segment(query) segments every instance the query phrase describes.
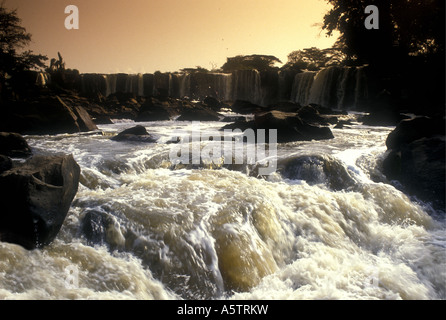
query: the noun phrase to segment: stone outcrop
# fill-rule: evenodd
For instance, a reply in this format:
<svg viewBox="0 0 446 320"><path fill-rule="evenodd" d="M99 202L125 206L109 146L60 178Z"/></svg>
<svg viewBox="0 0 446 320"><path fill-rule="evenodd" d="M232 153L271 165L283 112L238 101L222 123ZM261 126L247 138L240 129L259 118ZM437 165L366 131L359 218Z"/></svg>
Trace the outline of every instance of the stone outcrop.
<svg viewBox="0 0 446 320"><path fill-rule="evenodd" d="M111 139L111 140L116 141L128 141L139 142L152 143L156 142L156 139L151 136L147 131L145 127L139 125L125 130L120 133L112 138Z"/></svg>
<svg viewBox="0 0 446 320"><path fill-rule="evenodd" d="M443 119L435 119L424 117L420 117L410 120L405 120L400 122L397 126L394 131L390 133L387 139L386 144L388 148L388 153L383 162L383 172L389 180L396 180L403 191L412 196L416 196L420 200L432 203L434 206L444 210L445 204L445 124Z"/></svg>
<svg viewBox="0 0 446 320"><path fill-rule="evenodd" d="M51 243L57 235L65 219L74 198L77 192L80 174L80 167L71 155L65 156L35 156L22 165L16 165L0 174L0 202L1 206L0 217L0 241L15 243L29 249L40 248Z"/></svg>

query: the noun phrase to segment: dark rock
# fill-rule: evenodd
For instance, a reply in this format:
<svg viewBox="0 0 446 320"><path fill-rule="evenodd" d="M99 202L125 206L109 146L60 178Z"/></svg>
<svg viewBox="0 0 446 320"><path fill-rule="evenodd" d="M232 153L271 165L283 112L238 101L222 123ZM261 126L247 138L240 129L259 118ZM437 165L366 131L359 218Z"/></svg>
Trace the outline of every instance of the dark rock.
<svg viewBox="0 0 446 320"><path fill-rule="evenodd" d="M341 129L345 127L346 126L350 126L352 125L352 121L350 120L339 120L334 128L339 129Z"/></svg>
<svg viewBox="0 0 446 320"><path fill-rule="evenodd" d="M31 155L32 151L25 139L21 135L16 133L12 133L0 132L0 154L11 157L27 157Z"/></svg>
<svg viewBox="0 0 446 320"><path fill-rule="evenodd" d="M181 112L181 116L176 121L220 121L221 115L208 107L202 104L198 104L184 103Z"/></svg>
<svg viewBox="0 0 446 320"><path fill-rule="evenodd" d="M273 111L273 110L287 112L296 112L302 107L300 104L292 102L286 101L279 101L279 102L272 104L271 104L268 106L268 110Z"/></svg>
<svg viewBox="0 0 446 320"><path fill-rule="evenodd" d="M327 156L313 155L306 155L282 160L278 165L278 170L283 178L305 180L309 185L326 184L333 190L339 191L353 187L355 183L354 179L352 178L343 164L338 160Z"/></svg>
<svg viewBox="0 0 446 320"><path fill-rule="evenodd" d="M2 155L0 155L0 174L4 172L5 171L10 170L12 167L12 161L9 157Z"/></svg>
<svg viewBox="0 0 446 320"><path fill-rule="evenodd" d="M315 140L332 139L334 137L331 131L328 127L321 127L309 124L304 121L295 113L287 113L279 111L270 111L265 113L255 114L255 121L256 129L277 129L278 142L281 143L296 141L304 141Z"/></svg>
<svg viewBox="0 0 446 320"><path fill-rule="evenodd" d="M400 150L401 147L413 141L426 137L432 137L436 135L445 135L445 121L442 119L434 119L427 117L417 117L410 120L404 120L399 123L396 127L388 136L386 143L388 149L396 150Z"/></svg>
<svg viewBox="0 0 446 320"><path fill-rule="evenodd" d="M40 248L52 242L57 235L69 210L71 203L77 192L80 174L80 168L71 155L67 156L35 156L22 165L17 166L0 174L0 201L2 208L0 215L0 241L15 243L29 249Z"/></svg>
<svg viewBox="0 0 446 320"><path fill-rule="evenodd" d="M225 122L233 122L242 121L246 121L246 118L243 116L227 116L220 121Z"/></svg>
<svg viewBox="0 0 446 320"><path fill-rule="evenodd" d="M297 112L298 117L304 121L310 124L322 125L326 125L328 124L327 120L320 115L317 109L311 106L305 106L300 108Z"/></svg>
<svg viewBox="0 0 446 320"><path fill-rule="evenodd" d="M215 111L219 111L221 109L222 105L222 104L220 101L213 97L207 96L203 101L204 104L210 108Z"/></svg>
<svg viewBox="0 0 446 320"><path fill-rule="evenodd" d="M264 111L267 109L265 108L260 106L252 103L248 101L240 100L236 100L231 107L232 111L236 113L243 114L252 114Z"/></svg>
<svg viewBox="0 0 446 320"><path fill-rule="evenodd" d="M0 130L5 131L30 134L50 134L73 133L96 130L97 128L86 111L79 105L71 103L68 99L57 96L41 96L25 101L11 101L6 103L4 112L0 120Z"/></svg>
<svg viewBox="0 0 446 320"><path fill-rule="evenodd" d="M170 120L172 115L173 111L168 101L161 101L155 98L148 98L141 106L139 113L135 121L139 122L150 121L166 121Z"/></svg>
<svg viewBox="0 0 446 320"><path fill-rule="evenodd" d="M432 203L436 208L445 209L445 146L444 123L443 121L422 117L411 120L403 121L390 133L386 142L388 149L388 153L383 162L383 172L388 180L398 180L401 190L409 195L418 197L420 200Z"/></svg>
<svg viewBox="0 0 446 320"><path fill-rule="evenodd" d="M389 111L381 111L379 112L373 112L368 115L362 116L357 120L361 122L365 125L374 126L393 126L397 125L400 121L404 119L404 115L403 117L399 112Z"/></svg>
<svg viewBox="0 0 446 320"><path fill-rule="evenodd" d="M141 142L152 143L156 142L156 138L155 140L147 131L145 127L139 125L125 130L120 133L116 136L112 138L111 139L111 140L116 141L128 141Z"/></svg>

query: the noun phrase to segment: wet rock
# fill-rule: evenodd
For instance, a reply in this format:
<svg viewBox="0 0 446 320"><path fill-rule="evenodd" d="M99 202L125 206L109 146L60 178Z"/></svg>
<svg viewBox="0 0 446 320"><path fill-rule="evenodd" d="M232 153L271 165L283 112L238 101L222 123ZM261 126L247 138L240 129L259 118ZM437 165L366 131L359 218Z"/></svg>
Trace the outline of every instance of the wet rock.
<svg viewBox="0 0 446 320"><path fill-rule="evenodd" d="M295 141L304 141L317 140L332 139L334 137L331 131L328 127L321 127L307 123L300 118L297 113L287 113L279 111L270 111L265 113L255 114L255 120L256 129L277 129L278 142L283 143Z"/></svg>
<svg viewBox="0 0 446 320"><path fill-rule="evenodd" d="M219 111L221 109L222 105L222 103L217 99L213 97L207 96L203 101L204 104L210 108L215 111Z"/></svg>
<svg viewBox="0 0 446 320"><path fill-rule="evenodd" d="M10 101L5 104L0 123L0 130L3 131L31 134L51 134L74 133L98 130L96 126L89 115L81 105L73 104L67 99L56 96L40 96L24 101Z"/></svg>
<svg viewBox="0 0 446 320"><path fill-rule="evenodd" d="M166 121L170 120L174 112L174 110L167 100L166 101L162 101L155 98L148 98L141 106L139 113L135 120L135 121L139 122L150 121Z"/></svg>
<svg viewBox="0 0 446 320"><path fill-rule="evenodd" d="M145 127L139 125L125 130L120 133L116 136L111 138L111 140L116 141L130 141L139 142L152 143L156 142L156 139L150 135L147 131Z"/></svg>
<svg viewBox="0 0 446 320"><path fill-rule="evenodd" d="M221 115L205 105L201 104L202 103L194 104L185 102L181 111L181 116L176 120L181 121L219 121L222 116Z"/></svg>
<svg viewBox="0 0 446 320"><path fill-rule="evenodd" d="M233 122L242 121L246 121L246 118L243 116L227 116L220 121L225 122Z"/></svg>
<svg viewBox="0 0 446 320"><path fill-rule="evenodd" d="M30 156L32 152L27 142L20 134L14 133L0 132L0 155L3 155L11 157L18 157L18 158Z"/></svg>
<svg viewBox="0 0 446 320"><path fill-rule="evenodd" d="M327 156L311 155L307 156L305 155L282 160L278 165L278 170L284 178L300 180L306 181L309 185L326 184L331 189L336 191L348 189L354 186L355 182L345 167L340 161Z"/></svg>
<svg viewBox="0 0 446 320"><path fill-rule="evenodd" d="M0 241L15 243L29 249L40 248L52 242L57 235L63 223L71 205L73 199L77 193L80 174L80 168L72 156L35 156L22 165L18 165L0 174L0 202L1 206L0 221Z"/></svg>
<svg viewBox="0 0 446 320"><path fill-rule="evenodd" d="M115 217L105 212L96 210L92 210L86 212L81 221L81 229L89 245L109 245L112 250L125 247L125 241L126 241L120 229L120 226Z"/></svg>
<svg viewBox="0 0 446 320"><path fill-rule="evenodd" d="M399 182L398 186L407 194L418 197L420 200L432 203L434 206L443 210L445 209L445 174L446 170L445 161L445 145L444 122L424 117L403 121L390 133L386 142L388 149L388 153L383 162L383 172L389 180L395 180Z"/></svg>
<svg viewBox="0 0 446 320"><path fill-rule="evenodd" d="M408 120L404 120L399 123L396 127L388 136L386 141L386 145L388 149L396 150L400 150L403 146L413 141L423 138L432 137L438 135L445 135L445 122L443 118L435 119L427 117L418 117Z"/></svg>
<svg viewBox="0 0 446 320"><path fill-rule="evenodd" d="M267 109L265 108L260 106L244 100L236 100L231 107L232 111L236 113L243 114L252 114L264 111Z"/></svg>
<svg viewBox="0 0 446 320"><path fill-rule="evenodd" d="M2 155L0 155L0 174L4 172L5 171L10 170L12 167L12 161L9 157Z"/></svg>

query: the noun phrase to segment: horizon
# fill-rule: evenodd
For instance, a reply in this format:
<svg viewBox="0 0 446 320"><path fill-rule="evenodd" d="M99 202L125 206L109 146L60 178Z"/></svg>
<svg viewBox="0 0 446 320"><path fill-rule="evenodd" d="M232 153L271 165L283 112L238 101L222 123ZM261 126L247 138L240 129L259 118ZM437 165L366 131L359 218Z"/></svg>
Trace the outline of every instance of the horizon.
<svg viewBox="0 0 446 320"><path fill-rule="evenodd" d="M118 73L139 74L161 72L178 72L182 69L200 67L211 71L220 68L229 57L257 54L275 56L285 64L288 56L291 52L311 47L326 48L331 47L337 39L338 33L328 38L320 26L324 15L331 7L325 0L306 1L282 0L278 1L266 0L225 0L212 2L205 0L168 0L161 3L153 1L135 0L130 5L122 0L115 1L111 4L104 0L93 1L81 0L60 1L42 0L30 2L26 0L6 0L3 5L11 10L16 9L22 25L32 37L32 42L25 48L48 57L47 65L60 51L68 69L77 69L81 73L113 74ZM79 10L79 30L66 30L64 23L69 14L64 13L67 5L76 5Z"/></svg>

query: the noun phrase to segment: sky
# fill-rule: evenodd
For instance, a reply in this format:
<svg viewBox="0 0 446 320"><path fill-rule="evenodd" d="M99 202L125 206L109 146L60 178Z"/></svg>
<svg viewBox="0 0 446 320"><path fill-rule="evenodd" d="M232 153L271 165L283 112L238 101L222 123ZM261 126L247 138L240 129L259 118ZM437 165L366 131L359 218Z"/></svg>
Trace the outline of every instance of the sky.
<svg viewBox="0 0 446 320"><path fill-rule="evenodd" d="M22 25L32 36L32 43L26 48L55 59L60 51L67 68L77 69L82 73L135 73L174 72L184 68L192 68L198 66L208 69L219 68L225 63L227 58L239 55L262 54L275 56L286 64L288 54L293 51L310 47L328 48L336 41L336 35L328 38L320 27L324 14L331 8L325 0L65 0L5 0L4 5L10 9L16 9ZM79 29L65 29L65 19L70 15L65 13L65 8L70 5L76 5L79 10Z"/></svg>

